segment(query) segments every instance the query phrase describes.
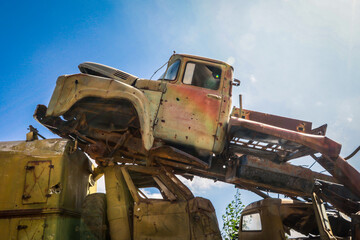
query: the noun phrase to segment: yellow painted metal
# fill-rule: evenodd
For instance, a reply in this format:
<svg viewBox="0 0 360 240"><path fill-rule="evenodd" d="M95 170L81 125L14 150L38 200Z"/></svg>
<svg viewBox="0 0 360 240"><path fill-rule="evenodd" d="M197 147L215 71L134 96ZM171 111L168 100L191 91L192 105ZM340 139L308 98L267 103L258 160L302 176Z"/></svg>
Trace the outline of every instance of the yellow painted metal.
<svg viewBox="0 0 360 240"><path fill-rule="evenodd" d="M121 172L120 168L117 165L112 167L107 167L104 169L105 175L106 194L107 202L107 208L108 220L110 227L110 234L113 240L123 240L132 239L132 217L130 212L133 207L134 203Z"/></svg>
<svg viewBox="0 0 360 240"><path fill-rule="evenodd" d="M209 151L213 150L218 124L220 111L223 100L222 96L224 76L221 77L221 81L219 89L215 90L184 84L182 83L185 67L187 62L195 62L213 66L221 69L224 73L227 66L217 63L211 63L198 59L183 57L180 55L174 55L171 60L173 62L180 58L182 61L176 80L167 83L166 90L162 98L162 102L159 107L158 122L154 128L154 137L175 143L203 150ZM215 98L209 96L219 96Z"/></svg>
<svg viewBox="0 0 360 240"><path fill-rule="evenodd" d="M315 217L318 227L320 235L321 240L336 240L336 238L333 234L331 227L330 222L327 215L325 207L322 200L318 197L316 193L312 192L312 202L314 207Z"/></svg>
<svg viewBox="0 0 360 240"><path fill-rule="evenodd" d="M223 83L222 86L222 97L221 108L219 114L219 118L218 123L213 150L214 153L218 153L222 152L225 146L228 128L228 126L230 114L232 103L232 89L233 73L233 69L228 65L223 65L224 77Z"/></svg>
<svg viewBox="0 0 360 240"><path fill-rule="evenodd" d="M46 203L48 198L47 196L49 187L50 174L51 168L51 161L46 160L44 161L29 161L26 166L24 190L23 193L22 202L23 204Z"/></svg>
<svg viewBox="0 0 360 240"><path fill-rule="evenodd" d="M37 219L23 219L19 220L19 223L17 229L18 230L18 234L17 239L20 240L29 240L42 239L43 237L45 222L44 224L44 219L39 218Z"/></svg>
<svg viewBox="0 0 360 240"><path fill-rule="evenodd" d="M0 239L13 240L19 239L20 240L56 240L75 239L79 239L80 233L80 224L79 217L56 214L44 214L46 215L41 215L29 217L30 216L24 217L0 218Z"/></svg>
<svg viewBox="0 0 360 240"><path fill-rule="evenodd" d="M76 75L64 76L60 76L57 81L55 90L49 104L46 114L46 116L60 116L70 109L75 103L81 99L88 97L99 97L109 99L124 99L130 101L136 109L141 127L142 133L142 139L144 147L148 150L152 147L154 139L152 129L152 125L150 125L150 116L152 115L150 112L149 101L140 90L117 80L84 74L74 74Z"/></svg>
<svg viewBox="0 0 360 240"><path fill-rule="evenodd" d="M0 239L78 239L79 235L80 213L82 202L87 193L89 185L89 176L91 172L91 163L84 153L74 149L72 142L62 139L49 139L45 140L37 140L29 142L22 141L10 142L0 142Z"/></svg>
<svg viewBox="0 0 360 240"><path fill-rule="evenodd" d="M85 154L77 150L73 152L71 142L61 139L50 139L48 140L38 140L30 142L18 141L20 142L1 142L0 145L0 211L24 210L33 209L60 208L73 211L81 208L82 201L87 193L89 175L91 170L89 161Z"/></svg>
<svg viewBox="0 0 360 240"><path fill-rule="evenodd" d="M290 204L294 202L292 200L282 199L274 199L271 198L253 203L247 206L242 213L239 229L239 240L254 240L263 239L282 240L286 240L285 235L284 228L281 217L280 208L281 204ZM257 213L260 215L261 229L260 231L247 231L243 230L242 222L245 215L254 214Z"/></svg>
<svg viewBox="0 0 360 240"><path fill-rule="evenodd" d="M130 239L170 239L221 239L214 208L209 200L201 198L194 198L192 194L187 191L182 191L186 186L174 180L175 176L171 176L166 171L159 168L136 166L114 166L105 168L105 174L107 197L108 217L110 228L110 234L112 238L121 240ZM154 179L160 188L164 196L172 196L168 199L154 199L139 195L139 188L153 186L150 179ZM183 186L179 187L178 184Z"/></svg>
<svg viewBox="0 0 360 240"><path fill-rule="evenodd" d="M192 230L191 231L192 235L192 239L198 239L196 240L204 239L202 240L209 239L216 239L220 240L221 238L219 229L217 219L214 208L212 204L209 200L199 197L191 199L188 203L188 207L189 211Z"/></svg>
<svg viewBox="0 0 360 240"><path fill-rule="evenodd" d="M137 204L134 210L134 239L170 239L191 239L191 233L190 229L189 216L186 210L187 208L187 201L177 202L173 203L169 201L154 200L150 204L146 202L141 202Z"/></svg>

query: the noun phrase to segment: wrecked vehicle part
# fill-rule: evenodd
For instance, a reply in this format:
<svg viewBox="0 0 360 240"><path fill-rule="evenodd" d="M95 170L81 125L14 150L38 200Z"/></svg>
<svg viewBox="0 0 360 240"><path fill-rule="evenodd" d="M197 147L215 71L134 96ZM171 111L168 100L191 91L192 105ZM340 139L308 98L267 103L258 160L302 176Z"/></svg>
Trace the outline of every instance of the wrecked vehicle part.
<svg viewBox="0 0 360 240"><path fill-rule="evenodd" d="M230 136L229 150L235 152L241 152L256 155L265 158L272 156L271 161L287 161L295 157L310 155L331 174L339 181L352 191L360 198L360 175L358 171L349 164L339 154L341 149L341 145L330 139L321 135L304 133L288 129L246 119L231 117L229 125L229 138ZM322 133L325 126L313 130L309 132L319 131ZM315 157L314 153L318 153L323 154L319 157Z"/></svg>
<svg viewBox="0 0 360 240"><path fill-rule="evenodd" d="M102 101L118 101L128 108L132 108L126 104L131 103L132 107L135 109L138 116L138 120L140 124L141 136L143 143L145 149L150 149L154 141L151 123L154 120L149 118L151 118L149 102L142 92L131 86L122 82L111 79L81 74L76 74L69 76L61 76L58 78L57 85L48 107L45 117L59 117L69 115L75 117L76 113L69 114L68 111L77 103L91 102L91 99L94 100L101 98ZM111 129L111 125L121 121L122 117L115 119L112 116L109 120L102 118L107 125L107 127ZM101 119L101 115L104 111L92 113L92 108L87 109L89 114L94 114ZM123 111L119 108L112 106L113 110L112 113L116 113L120 115ZM91 105L98 106L98 110L104 110L107 108L102 109L96 101ZM79 119L73 119L78 123Z"/></svg>
<svg viewBox="0 0 360 240"><path fill-rule="evenodd" d="M125 72L105 65L97 63L89 62L85 62L80 64L79 65L78 67L81 73L97 76L110 78L124 82L127 84L131 85L139 78L135 76Z"/></svg>
<svg viewBox="0 0 360 240"><path fill-rule="evenodd" d="M342 185L330 182L317 179L314 186L314 192L325 201L329 202L337 209L338 209L349 216L353 213L359 211L360 207L360 198L355 195L345 187Z"/></svg>
<svg viewBox="0 0 360 240"><path fill-rule="evenodd" d="M151 239L155 238L174 239L221 239L220 232L217 221L214 208L209 200L193 196L190 190L182 183L171 172L164 168L155 167L131 166L122 166L117 165L105 168L105 182L107 194L108 211L109 215L110 235L117 239ZM157 189L158 195L151 194L150 189Z"/></svg>
<svg viewBox="0 0 360 240"><path fill-rule="evenodd" d="M238 186L246 186L255 190L269 190L309 197L315 176L321 179L342 184L359 197L360 193L360 174L340 156L341 145L326 137L326 125L312 129L312 123L239 108L234 108L231 114L231 98L233 82L233 68L224 62L190 55L174 54L169 60L164 76L158 81L137 78L122 72L118 74L119 79L113 76L117 70L103 65L87 63L80 66L81 71L87 73L60 77L48 107L39 106L35 114L36 118L53 132L62 137L70 138L77 142L79 147L105 166L113 162L140 164L150 166L169 166L181 174L201 176L226 182L231 179L225 174L228 168L232 169ZM293 159L318 153L323 155L315 159L335 178L326 177L285 163ZM247 162L236 166L240 169L234 169L232 160L245 153L262 159L253 166ZM296 178L291 178L291 174L299 174L299 182ZM259 172L264 173L264 178L256 177ZM275 164L273 169L267 162Z"/></svg>
<svg viewBox="0 0 360 240"><path fill-rule="evenodd" d="M344 159L340 156L336 158L329 158L331 157L324 155L319 156L321 157L316 157L316 156L312 154L311 157L312 157L323 167L331 174L356 195L360 198L360 185L358 184L360 181L360 175L358 171L353 167Z"/></svg>
<svg viewBox="0 0 360 240"><path fill-rule="evenodd" d="M56 89L49 104L49 108L46 112L47 121L42 122L55 133L63 137L69 135L61 122L61 118L67 120L71 116L76 116L77 109L72 114L68 113L75 104L79 103L85 98L123 99L127 100L133 104L139 118L141 135L145 149L149 150L154 142L153 135L155 132L157 138L176 145L183 145L188 147L195 146L195 156L210 156L213 149L221 150L225 145L223 139L225 135L226 124L215 124L219 117L223 123L227 118L231 101L228 95L231 86L232 70L226 69L230 67L221 61L213 61L207 64L208 59L186 55L174 55L169 64L183 60L179 66L178 75L180 79L187 61L191 62L195 67L193 74L197 76L197 66L203 73L205 69L218 69L221 73L214 75L218 80L219 85L217 90L209 89L205 86L194 88L192 84L183 85L181 81L177 79L171 82L166 80L154 81L143 79L136 79L132 86L116 80L91 75L81 74L59 77ZM71 129L71 138L76 139L76 137L93 144L100 140L101 136L90 135L80 129L76 124L71 122L72 126L75 130ZM180 124L168 125L173 117L180 116L180 112L186 115L189 111L193 113L184 118L184 129L179 129ZM108 140L114 134L104 133ZM88 69L93 69L94 65L85 64ZM35 114L40 121L45 118ZM82 118L84 123L88 125L86 118ZM194 57L198 63L197 65L193 62ZM199 96L199 91L203 92L203 96ZM81 64L82 73L88 71L83 69ZM207 100L202 104L204 96ZM136 107L142 103L144 107ZM75 122L81 120L72 118ZM172 92L179 96L172 96ZM194 106L193 110L187 107ZM208 115L210 109L212 114ZM154 133L151 126L155 128Z"/></svg>
<svg viewBox="0 0 360 240"><path fill-rule="evenodd" d="M226 177L226 181L232 183L237 183L241 184L244 183L282 193L287 195L296 196L311 196L314 186L314 179L321 179L333 182L337 182L334 178L330 176L314 172L307 168L292 165L287 163L281 164L274 163L270 161L265 161L255 157L245 155L236 159L227 170Z"/></svg>
<svg viewBox="0 0 360 240"><path fill-rule="evenodd" d="M73 107L63 115L64 120L52 117L48 118L40 115L45 112L45 106L38 106L35 117L55 133L60 135L66 138L79 139L83 142L78 145L82 150L86 152L93 158L101 162L107 158L113 158L112 162L134 162L137 158L137 162L141 162L151 164L154 158L176 161L202 168L208 167L208 164L189 154L178 149L168 146L153 147L149 152L145 150L139 140L141 136L139 129L139 124L137 115L135 109L125 101L114 100L112 99L107 100L94 98L84 98L76 103ZM122 121L116 121L120 116Z"/></svg>
<svg viewBox="0 0 360 240"><path fill-rule="evenodd" d="M338 211L331 209L324 209L322 203L305 202L283 199L269 198L249 204L242 212L239 230L239 239L285 239L285 233L290 234L290 228L306 236L298 239L318 239L321 235L321 239L336 239L341 239L349 237L350 224L349 219L345 217ZM316 218L322 218L316 210L317 207L322 208L323 213L327 215L326 219L322 219L319 224ZM262 231L249 231L255 227L259 227ZM254 216L251 222L247 216ZM327 221L327 229L322 224ZM330 235L326 236L322 236L327 231Z"/></svg>
<svg viewBox="0 0 360 240"><path fill-rule="evenodd" d="M341 145L330 139L324 136L298 132L262 123L240 118L231 117L229 134L231 137L230 144L230 148L233 148L236 152L236 146L254 148L265 152L278 154L281 159L282 157L285 161L291 159L292 155L298 154L299 151L304 151L303 146L305 146L313 151L322 153L331 157L337 157L339 154L341 149ZM246 143L241 141L241 139L250 140ZM254 142L263 143L262 145L258 144L254 144ZM306 151L306 155L310 154ZM305 155L297 155L301 157Z"/></svg>

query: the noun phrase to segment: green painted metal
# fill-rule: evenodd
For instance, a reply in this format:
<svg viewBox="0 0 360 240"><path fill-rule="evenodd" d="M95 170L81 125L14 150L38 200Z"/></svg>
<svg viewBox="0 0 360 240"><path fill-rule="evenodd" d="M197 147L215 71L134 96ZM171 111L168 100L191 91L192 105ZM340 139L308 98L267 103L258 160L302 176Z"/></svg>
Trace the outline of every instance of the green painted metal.
<svg viewBox="0 0 360 240"><path fill-rule="evenodd" d="M83 152L74 149L73 142L62 139L50 139L46 140L37 140L29 142L22 141L12 142L0 142L0 187L1 191L0 198L0 238L5 239L79 239L80 213L83 200L87 193L89 185L89 176L91 169L91 163Z"/></svg>

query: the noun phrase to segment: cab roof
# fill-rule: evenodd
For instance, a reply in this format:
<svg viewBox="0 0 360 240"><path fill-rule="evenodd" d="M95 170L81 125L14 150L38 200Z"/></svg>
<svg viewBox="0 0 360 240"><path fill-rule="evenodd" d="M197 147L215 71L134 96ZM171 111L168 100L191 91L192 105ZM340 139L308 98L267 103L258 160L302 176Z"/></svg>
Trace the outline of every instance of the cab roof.
<svg viewBox="0 0 360 240"><path fill-rule="evenodd" d="M298 205L298 204L302 205L306 205L310 204L311 206L311 203L294 200L288 199L269 198L267 198L262 200L254 202L245 207L244 212L249 211L263 207L273 206L290 205Z"/></svg>
<svg viewBox="0 0 360 240"><path fill-rule="evenodd" d="M233 67L227 63L222 61L209 58L202 57L200 56L185 54L175 54L171 57L176 56L178 56L183 57L195 59L205 61L211 62L219 64L223 64L229 66L233 69Z"/></svg>

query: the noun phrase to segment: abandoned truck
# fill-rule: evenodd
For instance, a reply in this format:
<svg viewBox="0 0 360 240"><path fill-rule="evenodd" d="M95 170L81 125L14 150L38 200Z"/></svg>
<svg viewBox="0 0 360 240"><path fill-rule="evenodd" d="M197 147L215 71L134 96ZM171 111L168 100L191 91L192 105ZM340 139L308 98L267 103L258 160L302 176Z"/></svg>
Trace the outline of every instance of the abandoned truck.
<svg viewBox="0 0 360 240"><path fill-rule="evenodd" d="M71 141L73 145L71 151L81 150L96 160L100 166L93 171L92 178L97 179L99 175L109 176L108 170L118 163L126 163L134 167L118 167L118 173L126 178L127 170L141 169L141 174L123 184L127 186L135 203L141 193L134 194L136 183L147 185L144 173L166 168L169 174L179 174L185 177L200 176L234 184L238 187L247 189L265 197L264 189L294 197L299 196L306 200L315 195L331 203L333 207L351 216L353 224L357 224L360 198L359 173L340 156L341 145L326 137L326 125L313 129L310 122L271 115L244 109L240 107L231 109L231 99L232 87L241 83L233 77L233 68L224 62L190 55L175 54L170 57L165 72L158 81L143 79L116 69L96 63L84 63L79 65L80 74L60 76L48 107L39 104L34 115L37 120L54 133ZM290 164L289 160L310 155L323 166L332 176L314 172L308 169ZM207 232L200 230L200 236L220 236L216 227L212 228ZM210 204L206 205L207 219L216 225ZM197 201L189 194L184 200L184 206ZM38 168L30 164L24 168L30 173ZM27 188L24 188L23 204L28 202ZM20 224L18 230L28 229L26 224ZM177 196L168 195L164 193L168 201ZM112 229L110 224L110 231L118 231L118 227ZM126 216L137 217L129 212ZM108 195L106 201L112 203ZM150 234L153 234L153 229L149 228ZM315 179L321 183L315 185ZM111 222L112 218L108 216L107 220ZM186 231L191 235L191 228ZM129 231L130 236L136 233ZM142 234L145 238L150 235Z"/></svg>
<svg viewBox="0 0 360 240"><path fill-rule="evenodd" d="M233 77L233 67L224 62L196 56L181 54L173 54L168 61L166 70L158 81L143 79L119 70L96 63L84 63L79 65L80 74L59 76L48 107L39 104L33 116L52 132L62 137L75 141L77 147L87 153L101 165L105 166L112 162L144 164L148 166L159 165L171 166L177 173L190 176L196 175L232 183L247 189L261 188L291 195L312 195L314 178L343 184L355 196L360 197L360 174L340 156L341 145L325 136L327 125L312 129L312 122L293 119L247 110L240 107L231 109L232 87L241 83ZM304 156L311 156L323 166L333 177L318 173L287 163L291 160Z"/></svg>
<svg viewBox="0 0 360 240"><path fill-rule="evenodd" d="M209 200L199 197L194 197L190 190L167 168L141 166L137 165L129 166L114 165L104 168L106 194L96 193L96 186L93 181L96 177L92 164L86 155L75 146L73 141L62 139L46 139L42 140L0 142L0 239L37 240L53 240L84 239L103 240L107 239L118 240L141 239L195 239L199 240L221 239L220 231L213 206ZM159 195L156 199L146 194L150 187L158 189Z"/></svg>

